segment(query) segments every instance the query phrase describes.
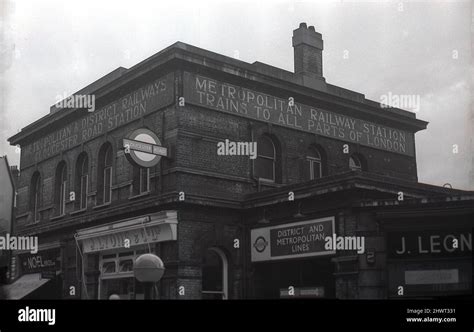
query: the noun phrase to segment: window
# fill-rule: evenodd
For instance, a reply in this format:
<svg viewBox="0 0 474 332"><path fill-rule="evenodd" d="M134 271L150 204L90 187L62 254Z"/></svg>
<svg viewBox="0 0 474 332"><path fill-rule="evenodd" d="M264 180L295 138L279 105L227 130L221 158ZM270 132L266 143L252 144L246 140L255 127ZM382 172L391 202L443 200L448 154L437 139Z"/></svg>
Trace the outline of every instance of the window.
<svg viewBox="0 0 474 332"><path fill-rule="evenodd" d="M228 261L225 254L221 249L213 247L207 250L203 261L202 272L202 299L228 299Z"/></svg>
<svg viewBox="0 0 474 332"><path fill-rule="evenodd" d="M116 262L114 261L109 261L107 262L103 262L102 267L102 273L105 274L115 273L116 271Z"/></svg>
<svg viewBox="0 0 474 332"><path fill-rule="evenodd" d="M101 258L102 263L101 266L101 274L133 273L133 269L134 261L138 255L139 255L137 251L127 251L129 252L124 252L106 255L102 255Z"/></svg>
<svg viewBox="0 0 474 332"><path fill-rule="evenodd" d="M148 168L138 167L134 167L133 172L133 194L135 195L139 195L148 192L150 189L150 169Z"/></svg>
<svg viewBox="0 0 474 332"><path fill-rule="evenodd" d="M101 205L106 204L111 202L112 190L112 176L113 154L112 147L110 143L105 143L101 148L99 152L98 165L98 175L97 204Z"/></svg>
<svg viewBox="0 0 474 332"><path fill-rule="evenodd" d="M135 278L133 270L134 263L137 257L144 253L150 252L143 247L143 249L128 251L110 254L101 254L99 258L99 264L100 270L98 294L98 299L108 299L113 294L117 296L121 299L145 299L145 289L144 284L140 282ZM158 298L157 288L153 286L151 298Z"/></svg>
<svg viewBox="0 0 474 332"><path fill-rule="evenodd" d="M275 181L275 173L276 155L276 151L273 142L269 137L264 135L260 137L257 141L257 152L256 169L256 177L262 179L271 181Z"/></svg>
<svg viewBox="0 0 474 332"><path fill-rule="evenodd" d="M55 182L55 201L57 214L60 216L64 215L66 212L66 200L67 178L67 168L66 163L63 161L58 164L56 171Z"/></svg>
<svg viewBox="0 0 474 332"><path fill-rule="evenodd" d="M363 170L363 168L361 160L357 155L352 155L349 160L349 168L352 170L359 170L359 171Z"/></svg>
<svg viewBox="0 0 474 332"><path fill-rule="evenodd" d="M88 157L86 153L81 153L77 159L76 168L76 181L75 179L76 187L76 209L86 209L87 207L88 180Z"/></svg>
<svg viewBox="0 0 474 332"><path fill-rule="evenodd" d="M30 202L31 210L33 218L33 222L38 222L40 219L40 212L39 212L41 193L41 177L39 172L35 172L33 175L31 183Z"/></svg>
<svg viewBox="0 0 474 332"><path fill-rule="evenodd" d="M123 259L119 261L119 273L128 272L133 272L133 259Z"/></svg>
<svg viewBox="0 0 474 332"><path fill-rule="evenodd" d="M320 153L317 149L313 148L311 148L306 158L308 165L308 172L309 180L312 180L321 178L323 173L322 170L322 158Z"/></svg>

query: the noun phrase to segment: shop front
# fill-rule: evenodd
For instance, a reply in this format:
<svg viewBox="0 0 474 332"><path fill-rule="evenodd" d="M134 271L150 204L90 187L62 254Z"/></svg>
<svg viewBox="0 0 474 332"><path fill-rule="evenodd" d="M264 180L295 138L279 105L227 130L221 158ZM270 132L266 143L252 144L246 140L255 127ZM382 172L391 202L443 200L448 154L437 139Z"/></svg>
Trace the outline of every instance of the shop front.
<svg viewBox="0 0 474 332"><path fill-rule="evenodd" d="M325 249L325 238L334 234L335 226L335 218L330 217L315 219L267 227L255 228L251 230L251 256L253 267L254 288L258 291L255 294L257 298L330 298L335 297L334 280L334 265L330 259L335 255L335 251Z"/></svg>
<svg viewBox="0 0 474 332"><path fill-rule="evenodd" d="M422 203L410 208L401 208L397 211L392 211L378 214L386 231L387 254L388 294L389 298L426 298L433 299L466 298L473 299L472 290L473 262L472 257L473 209L471 200L461 201L446 201L434 204Z"/></svg>
<svg viewBox="0 0 474 332"><path fill-rule="evenodd" d="M462 229L444 230L434 229L403 232L392 232L388 234L389 263L388 268L390 297L420 297L437 298L472 296L472 229Z"/></svg>
<svg viewBox="0 0 474 332"><path fill-rule="evenodd" d="M16 269L20 276L12 283L6 286L9 299L60 299L62 295L62 289L63 283L61 271L61 250L58 243L56 248L40 250L36 253L22 253L15 257L14 261L19 263Z"/></svg>
<svg viewBox="0 0 474 332"><path fill-rule="evenodd" d="M144 285L136 280L133 269L135 260L142 254L147 253L159 254L154 246L158 243L177 240L177 211L163 211L158 213L142 216L96 227L81 230L77 233L76 238L80 246L82 254L82 270L83 290L82 297L92 299L108 299L112 298L129 299L145 299ZM157 285L153 286L154 298L159 297Z"/></svg>

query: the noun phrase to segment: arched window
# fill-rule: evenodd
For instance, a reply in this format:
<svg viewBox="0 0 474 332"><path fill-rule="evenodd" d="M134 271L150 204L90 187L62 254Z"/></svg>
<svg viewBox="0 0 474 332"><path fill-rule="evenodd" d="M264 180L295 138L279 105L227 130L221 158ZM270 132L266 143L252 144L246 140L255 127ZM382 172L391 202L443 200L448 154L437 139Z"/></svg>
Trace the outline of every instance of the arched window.
<svg viewBox="0 0 474 332"><path fill-rule="evenodd" d="M112 176L113 156L113 152L112 147L110 143L105 143L101 148L99 152L98 163L98 171L97 202L98 205L106 204L111 202L112 190Z"/></svg>
<svg viewBox="0 0 474 332"><path fill-rule="evenodd" d="M214 247L207 250L203 261L202 274L202 299L228 299L228 261L224 252L219 248Z"/></svg>
<svg viewBox="0 0 474 332"><path fill-rule="evenodd" d="M30 205L34 223L40 220L40 213L39 211L41 195L41 178L40 173L36 171L33 175L32 178L31 182L30 199Z"/></svg>
<svg viewBox="0 0 474 332"><path fill-rule="evenodd" d="M257 149L256 172L256 177L262 179L268 180L273 182L277 179L275 178L276 156L276 151L275 146L271 138L263 134L257 141Z"/></svg>
<svg viewBox="0 0 474 332"><path fill-rule="evenodd" d="M366 170L365 161L362 156L355 154L354 154L350 156L349 161L349 168L352 170L364 171Z"/></svg>
<svg viewBox="0 0 474 332"><path fill-rule="evenodd" d="M306 159L308 170L307 176L309 177L309 180L320 179L323 175L323 158L321 153L320 150L314 147L311 147L308 152Z"/></svg>
<svg viewBox="0 0 474 332"><path fill-rule="evenodd" d="M55 202L57 214L61 216L66 213L66 196L67 174L67 168L66 163L63 161L58 164L56 169L55 182Z"/></svg>
<svg viewBox="0 0 474 332"><path fill-rule="evenodd" d="M138 195L143 194L150 191L150 170L149 168L139 167L134 167L133 170L133 195Z"/></svg>
<svg viewBox="0 0 474 332"><path fill-rule="evenodd" d="M75 181L76 191L75 189L76 195L76 209L86 209L87 207L88 180L89 179L88 175L88 171L89 167L87 154L84 152L79 155L76 164L76 176Z"/></svg>

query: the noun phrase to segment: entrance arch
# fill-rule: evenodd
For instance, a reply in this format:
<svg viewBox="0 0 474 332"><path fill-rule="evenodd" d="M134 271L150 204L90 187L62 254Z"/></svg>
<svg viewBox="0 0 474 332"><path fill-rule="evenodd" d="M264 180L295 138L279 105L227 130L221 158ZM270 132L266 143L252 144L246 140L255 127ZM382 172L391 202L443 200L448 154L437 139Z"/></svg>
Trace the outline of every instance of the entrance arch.
<svg viewBox="0 0 474 332"><path fill-rule="evenodd" d="M202 299L220 299L224 300L228 299L228 267L229 265L227 256L223 250L217 247L212 247L207 249L203 257L202 274Z"/></svg>

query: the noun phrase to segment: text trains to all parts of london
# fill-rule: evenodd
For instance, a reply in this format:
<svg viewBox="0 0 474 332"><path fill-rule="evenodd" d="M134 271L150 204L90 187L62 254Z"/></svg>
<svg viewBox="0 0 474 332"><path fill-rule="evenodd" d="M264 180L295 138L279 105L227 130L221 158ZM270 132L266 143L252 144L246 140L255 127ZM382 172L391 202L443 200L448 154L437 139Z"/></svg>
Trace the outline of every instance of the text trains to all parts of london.
<svg viewBox="0 0 474 332"><path fill-rule="evenodd" d="M191 102L222 111L242 115L254 119L259 120L318 134L329 137L408 155L413 155L412 138L409 133L402 130L391 128L318 108L305 105L289 99L283 99L199 76L186 73L187 79L192 80L194 84L187 84L186 87L193 86L193 89L185 88Z"/></svg>

